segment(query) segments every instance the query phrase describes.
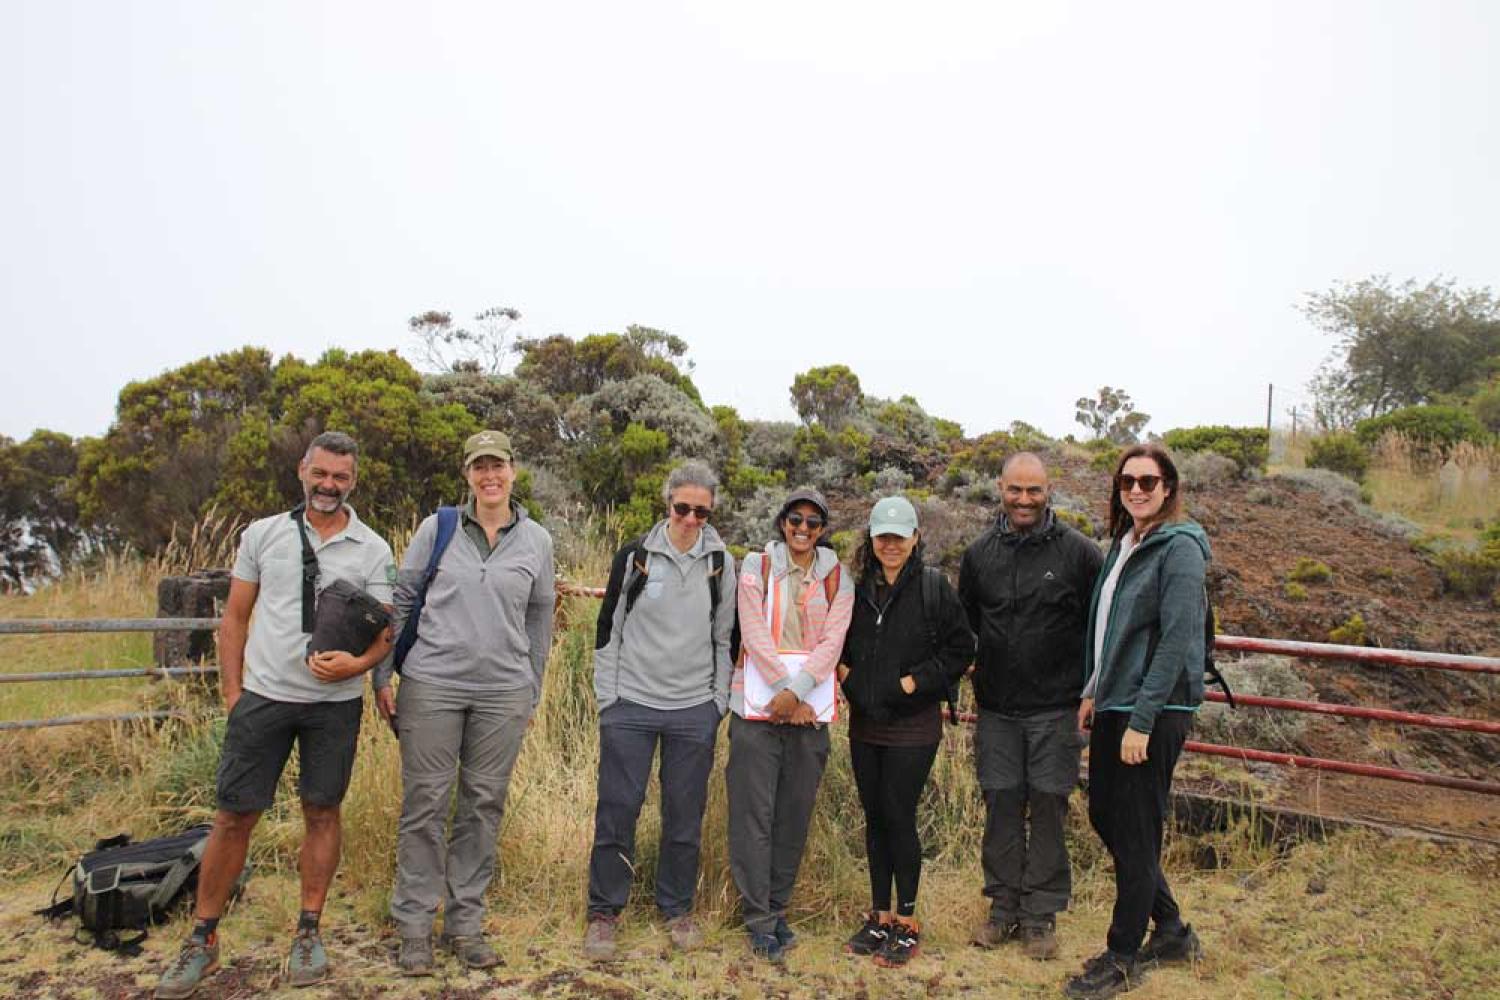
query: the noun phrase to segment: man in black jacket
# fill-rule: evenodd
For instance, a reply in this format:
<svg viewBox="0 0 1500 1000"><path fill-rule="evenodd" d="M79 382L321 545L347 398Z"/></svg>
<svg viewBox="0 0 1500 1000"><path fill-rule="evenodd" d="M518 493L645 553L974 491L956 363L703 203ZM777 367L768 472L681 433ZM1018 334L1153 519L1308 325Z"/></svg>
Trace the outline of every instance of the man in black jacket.
<svg viewBox="0 0 1500 1000"><path fill-rule="evenodd" d="M1082 742L1075 716L1084 680L1086 621L1093 584L1103 558L1095 543L1057 519L1050 507L1047 469L1035 454L1022 452L1008 458L1000 474L1002 512L997 522L966 550L960 568L959 595L979 643L972 679L980 716L975 737L976 769L988 811L981 858L991 913L974 935L974 944L989 948L1019 938L1028 957L1045 960L1058 955L1054 916L1067 907L1071 892L1071 874L1064 830L1070 792L1077 785Z"/></svg>

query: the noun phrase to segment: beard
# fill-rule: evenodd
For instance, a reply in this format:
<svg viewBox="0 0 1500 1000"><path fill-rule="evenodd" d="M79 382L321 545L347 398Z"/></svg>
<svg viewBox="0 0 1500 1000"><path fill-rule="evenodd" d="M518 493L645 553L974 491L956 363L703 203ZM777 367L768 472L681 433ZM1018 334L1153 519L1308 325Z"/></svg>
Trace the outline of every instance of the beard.
<svg viewBox="0 0 1500 1000"><path fill-rule="evenodd" d="M323 514L335 513L341 508L349 492L326 488L314 488L305 490L306 503L308 508Z"/></svg>

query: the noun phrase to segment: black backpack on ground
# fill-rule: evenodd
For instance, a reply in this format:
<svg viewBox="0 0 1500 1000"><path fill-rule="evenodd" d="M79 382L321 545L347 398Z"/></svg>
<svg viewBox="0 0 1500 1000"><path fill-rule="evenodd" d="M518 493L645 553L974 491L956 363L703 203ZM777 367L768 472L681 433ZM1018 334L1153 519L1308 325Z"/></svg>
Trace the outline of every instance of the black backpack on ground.
<svg viewBox="0 0 1500 1000"><path fill-rule="evenodd" d="M172 835L135 843L125 834L98 841L94 850L84 855L64 876L54 893L52 904L34 912L54 921L73 914L81 925L74 935L99 947L131 956L138 955L151 925L164 921L179 902L196 891L198 873L211 825L201 824ZM72 896L58 900L57 893L72 875ZM119 931L138 930L138 935L122 937Z"/></svg>

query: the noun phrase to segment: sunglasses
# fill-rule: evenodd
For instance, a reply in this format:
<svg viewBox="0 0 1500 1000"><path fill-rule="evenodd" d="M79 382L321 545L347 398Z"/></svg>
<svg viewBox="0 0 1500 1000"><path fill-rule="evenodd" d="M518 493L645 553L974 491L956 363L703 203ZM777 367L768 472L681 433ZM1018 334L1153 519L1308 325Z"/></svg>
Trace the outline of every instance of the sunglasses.
<svg viewBox="0 0 1500 1000"><path fill-rule="evenodd" d="M1132 492L1138 484L1143 493L1153 493L1159 484L1163 483L1163 478L1158 475L1143 475L1139 477L1127 474L1121 474L1116 478L1121 492Z"/></svg>
<svg viewBox="0 0 1500 1000"><path fill-rule="evenodd" d="M685 518L691 515L700 521L706 522L712 514L712 509L701 506L696 506L683 502L674 502L671 506L672 511L679 517Z"/></svg>
<svg viewBox="0 0 1500 1000"><path fill-rule="evenodd" d="M800 527L805 523L808 528L812 530L822 529L826 522L823 518L817 515L804 515L799 512L792 512L785 515L785 522L794 527Z"/></svg>

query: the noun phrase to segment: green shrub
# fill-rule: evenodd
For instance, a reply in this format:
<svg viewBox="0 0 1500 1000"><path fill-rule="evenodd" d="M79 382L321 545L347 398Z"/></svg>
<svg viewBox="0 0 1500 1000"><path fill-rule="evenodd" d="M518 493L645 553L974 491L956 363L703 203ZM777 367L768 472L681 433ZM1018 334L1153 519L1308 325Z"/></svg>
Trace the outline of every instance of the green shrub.
<svg viewBox="0 0 1500 1000"><path fill-rule="evenodd" d="M1073 527L1086 537L1095 538L1095 530L1092 521L1086 514L1071 510L1061 509L1054 507L1054 512L1058 520Z"/></svg>
<svg viewBox="0 0 1500 1000"><path fill-rule="evenodd" d="M1007 457L1018 449L1012 436L1004 431L993 431L977 437L972 443L954 453L953 463L973 470L983 476L990 477L998 477L1002 465Z"/></svg>
<svg viewBox="0 0 1500 1000"><path fill-rule="evenodd" d="M1307 600L1309 596L1309 592L1303 584L1293 581L1289 581L1284 586L1284 595L1289 600L1301 602Z"/></svg>
<svg viewBox="0 0 1500 1000"><path fill-rule="evenodd" d="M1269 454L1269 432L1263 427L1232 427L1221 424L1169 430L1163 437L1163 442L1168 448L1178 452L1212 452L1234 460L1242 476L1251 471L1264 471Z"/></svg>
<svg viewBox="0 0 1500 1000"><path fill-rule="evenodd" d="M1293 567L1288 573L1288 580L1293 582L1322 584L1331 582L1333 575L1331 568L1326 564L1307 557L1299 557Z"/></svg>
<svg viewBox="0 0 1500 1000"><path fill-rule="evenodd" d="M1474 395L1469 401L1469 408L1477 420L1492 434L1500 435L1500 383L1496 383Z"/></svg>
<svg viewBox="0 0 1500 1000"><path fill-rule="evenodd" d="M1112 473L1118 463L1121 450L1118 446L1104 442L1108 446L1102 449L1094 447L1088 449L1094 453L1090 461L1090 467L1095 470L1103 472ZM1090 441L1090 445L1095 443Z"/></svg>
<svg viewBox="0 0 1500 1000"><path fill-rule="evenodd" d="M1347 432L1336 432L1313 438L1310 442L1306 460L1307 467L1327 469L1343 474L1357 481L1363 481L1369 465L1369 452L1356 436Z"/></svg>
<svg viewBox="0 0 1500 1000"><path fill-rule="evenodd" d="M1214 452L1198 452L1184 454L1176 462L1181 480L1186 489L1200 489L1219 485L1239 479L1240 471L1234 460Z"/></svg>
<svg viewBox="0 0 1500 1000"><path fill-rule="evenodd" d="M1365 621L1360 613L1356 612L1352 615L1342 624L1330 631L1328 638L1331 643L1346 645L1365 645L1367 628Z"/></svg>
<svg viewBox="0 0 1500 1000"><path fill-rule="evenodd" d="M1483 426L1471 412L1456 406L1436 405L1419 405L1396 410L1380 416L1360 421L1354 429L1359 442L1371 448L1387 433L1398 434L1423 447L1431 449L1444 456L1461 441L1468 441L1478 444L1484 444L1489 436Z"/></svg>
<svg viewBox="0 0 1500 1000"><path fill-rule="evenodd" d="M1496 518L1483 532L1476 550L1452 549L1437 553L1435 558L1443 578L1445 590L1467 597L1476 597L1491 593L1500 585L1500 518Z"/></svg>

